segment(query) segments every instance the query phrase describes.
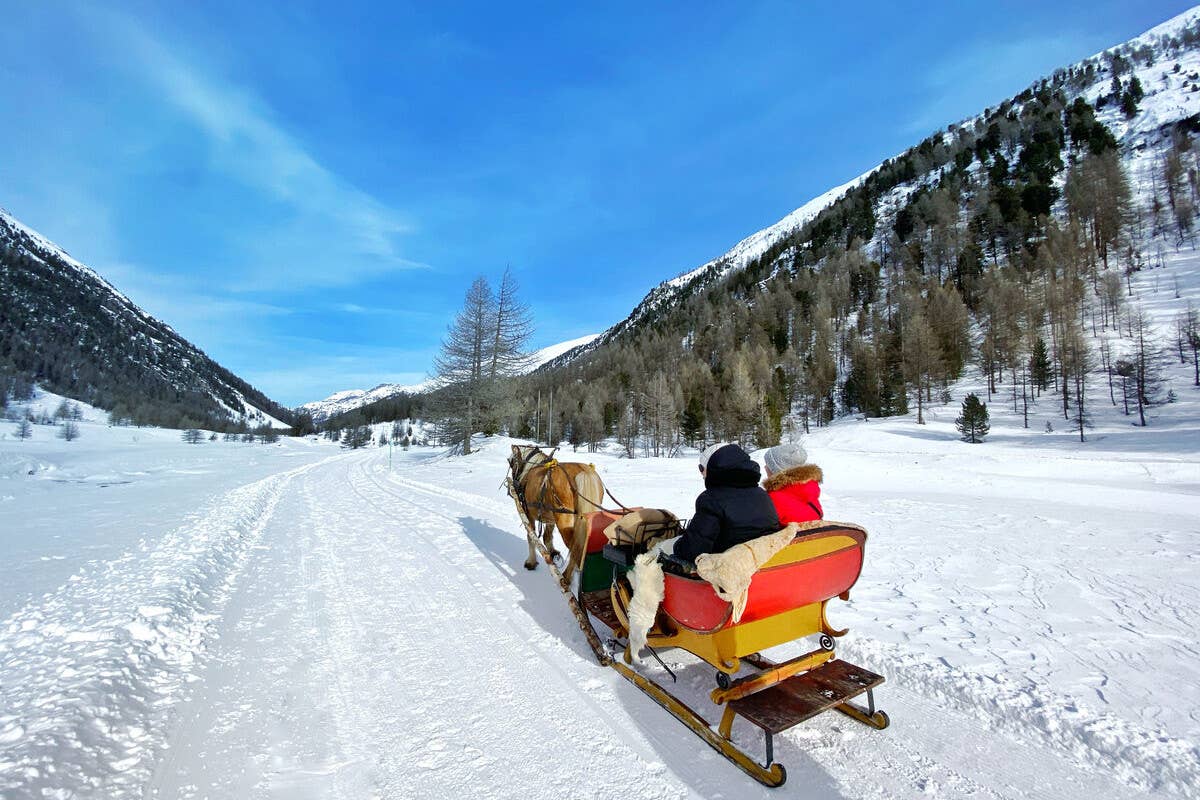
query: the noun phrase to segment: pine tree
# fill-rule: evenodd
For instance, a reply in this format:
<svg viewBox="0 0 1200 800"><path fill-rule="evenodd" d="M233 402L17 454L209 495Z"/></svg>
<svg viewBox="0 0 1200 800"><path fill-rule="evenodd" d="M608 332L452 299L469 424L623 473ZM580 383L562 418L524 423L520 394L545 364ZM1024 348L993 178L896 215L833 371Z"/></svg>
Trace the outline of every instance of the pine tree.
<svg viewBox="0 0 1200 800"><path fill-rule="evenodd" d="M1200 320L1195 310L1190 305L1183 317L1183 332L1184 342L1191 351L1194 371L1194 386L1200 386Z"/></svg>
<svg viewBox="0 0 1200 800"><path fill-rule="evenodd" d="M680 416L680 431L686 443L690 446L695 446L704 433L705 423L705 411L703 398L697 394L693 394L688 399L684 409Z"/></svg>
<svg viewBox="0 0 1200 800"><path fill-rule="evenodd" d="M79 438L79 429L77 424L73 421L69 420L65 420L59 427L57 437L69 442Z"/></svg>
<svg viewBox="0 0 1200 800"><path fill-rule="evenodd" d="M194 428L184 429L181 435L181 439L186 443L195 444L201 442L203 438L203 433L198 429Z"/></svg>
<svg viewBox="0 0 1200 800"><path fill-rule="evenodd" d="M918 310L914 312L906 319L902 347L905 378L909 385L913 387L917 404L917 424L925 424L923 413L926 396L932 376L938 373L941 368L941 348L923 313Z"/></svg>
<svg viewBox="0 0 1200 800"><path fill-rule="evenodd" d="M1046 345L1042 337L1038 336L1035 341L1031 357L1029 370L1032 383L1038 388L1039 392L1044 391L1047 387L1051 377L1052 369Z"/></svg>
<svg viewBox="0 0 1200 800"><path fill-rule="evenodd" d="M1075 401L1074 414L1071 418L1082 442L1085 441L1084 429L1091 426L1091 420L1086 401L1086 376L1094 365L1094 359L1086 338L1078 322L1065 327L1063 344L1064 374Z"/></svg>
<svg viewBox="0 0 1200 800"><path fill-rule="evenodd" d="M961 435L962 441L972 443L981 443L990 430L989 415L986 404L981 402L976 394L971 393L963 401L960 416L956 418L955 423L957 429Z"/></svg>
<svg viewBox="0 0 1200 800"><path fill-rule="evenodd" d="M300 411L297 414L291 430L291 435L297 437L307 436L316 432L316 428L311 413L307 411Z"/></svg>
<svg viewBox="0 0 1200 800"><path fill-rule="evenodd" d="M470 286L462 307L451 326L434 363L436 373L442 386L444 438L458 445L463 455L471 452L471 437L475 430L479 417L479 407L485 391L485 379L493 362L491 349L496 323L495 299L485 278L477 277Z"/></svg>
<svg viewBox="0 0 1200 800"><path fill-rule="evenodd" d="M1150 320L1143 308L1135 307L1130 314L1128 320L1134 344L1131 360L1134 367L1133 375L1140 425L1146 427L1145 407L1159 404L1162 381L1160 361L1161 352L1154 340Z"/></svg>
<svg viewBox="0 0 1200 800"><path fill-rule="evenodd" d="M490 380L521 373L530 359L525 349L533 332L533 322L530 310L519 298L517 281L507 266L494 302L495 307L489 376Z"/></svg>
<svg viewBox="0 0 1200 800"><path fill-rule="evenodd" d="M22 440L31 438L33 433L33 425L26 417L18 421L15 432L18 439Z"/></svg>
<svg viewBox="0 0 1200 800"><path fill-rule="evenodd" d="M448 331L434 365L440 386L438 394L443 439L455 445L465 454L470 453L470 436L477 431L496 431L504 414L500 408L505 402L503 379L521 372L528 359L524 349L533 330L528 309L518 301L516 279L506 270L498 295L494 295L486 279L477 277L467 292L463 306Z"/></svg>

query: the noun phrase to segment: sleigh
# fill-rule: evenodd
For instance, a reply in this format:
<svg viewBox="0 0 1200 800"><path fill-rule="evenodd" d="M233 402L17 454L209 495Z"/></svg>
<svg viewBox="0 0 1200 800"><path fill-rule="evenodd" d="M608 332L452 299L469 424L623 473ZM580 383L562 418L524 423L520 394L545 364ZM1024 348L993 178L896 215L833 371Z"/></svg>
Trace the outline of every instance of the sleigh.
<svg viewBox="0 0 1200 800"><path fill-rule="evenodd" d="M536 552L551 570L599 663L613 668L729 760L766 786L780 786L786 781L786 769L774 760L773 736L827 710L835 709L866 725L882 730L890 724L887 715L875 708L873 691L885 678L834 657L834 640L848 631L832 629L825 614L828 603L835 598L847 599L861 572L867 532L854 525L823 521L802 524L796 537L752 575L743 615L734 622L732 605L721 598L707 581L682 569L664 573L664 597L655 622L647 636L647 648L667 672L676 677L657 654L662 649L680 647L716 669L716 685L710 693L711 702L723 712L717 727L649 676L636 668L628 645L631 586L626 574L650 537L671 531L638 531L626 545L610 542L604 531L623 514L602 510L577 515L587 524L575 530L574 552L582 555L577 590L559 568L555 555L537 535L518 481L520 461L509 460L512 474L506 484L526 530L532 554ZM761 764L733 742L733 724L740 717L764 732L766 758ZM817 649L779 663L761 655L763 650L815 636ZM851 701L866 694L866 708ZM602 641L598 630L608 632L608 644Z"/></svg>
<svg viewBox="0 0 1200 800"><path fill-rule="evenodd" d="M878 730L889 725L887 714L875 708L873 689L885 680L880 675L834 658L834 639L848 632L832 628L825 614L828 603L837 597L846 600L863 567L866 531L854 525L821 521L804 524L792 542L756 570L749 587L746 605L738 622L733 620L733 605L720 597L708 581L682 571L664 571L664 596L656 622L646 638L652 653L672 646L688 651L716 669L716 684L709 698L724 711L716 732L703 718L644 675L631 669L632 657L627 645L618 668L725 756L766 785L779 786L786 780L786 769L774 760L772 736L832 708ZM635 548L608 544L602 532L616 517L610 512L590 514L588 550L578 597L589 614L609 628L616 640L627 640L632 589L623 574L631 566ZM766 762L760 766L732 743L732 726L738 716L764 731ZM811 636L817 637L817 649L779 664L762 656L761 651ZM865 693L866 708L850 701ZM602 575L606 575L608 586L597 586Z"/></svg>

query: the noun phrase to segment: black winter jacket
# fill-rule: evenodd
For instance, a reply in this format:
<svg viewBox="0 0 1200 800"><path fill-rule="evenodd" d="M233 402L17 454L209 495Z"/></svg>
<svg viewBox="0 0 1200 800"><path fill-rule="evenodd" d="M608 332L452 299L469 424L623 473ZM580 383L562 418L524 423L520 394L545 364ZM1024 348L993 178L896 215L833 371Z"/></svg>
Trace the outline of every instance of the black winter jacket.
<svg viewBox="0 0 1200 800"><path fill-rule="evenodd" d="M718 449L710 458L705 471L705 490L696 499L695 513L684 532L677 540L673 552L677 557L691 561L701 554L722 552L733 546L782 529L775 507L767 493L759 486L760 468L742 448L734 443Z"/></svg>

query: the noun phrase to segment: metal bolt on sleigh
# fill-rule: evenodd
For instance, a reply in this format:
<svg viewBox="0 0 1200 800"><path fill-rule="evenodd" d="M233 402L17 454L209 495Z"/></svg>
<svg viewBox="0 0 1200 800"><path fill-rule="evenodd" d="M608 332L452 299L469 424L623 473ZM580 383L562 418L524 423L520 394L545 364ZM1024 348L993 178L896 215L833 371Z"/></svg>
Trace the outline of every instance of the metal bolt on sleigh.
<svg viewBox="0 0 1200 800"><path fill-rule="evenodd" d="M888 715L875 707L873 691L885 678L834 657L834 639L848 632L830 627L825 606L835 597L846 600L861 571L867 534L860 526L823 520L793 525L794 538L752 573L741 609L722 597L711 583L667 558L663 566L661 602L644 642L655 659L664 648L682 648L716 669L716 684L709 697L722 714L716 727L660 684L634 668L630 642L631 573L636 559L654 543L679 533L679 523L667 514L635 514L643 509L608 510L601 506L606 489L591 464L561 463L535 446L513 446L506 486L527 532L530 548L529 570L535 568L537 554L547 563L600 664L612 667L734 764L765 785L775 787L786 782L786 769L774 759L773 736L832 708L876 730L888 727ZM739 716L764 732L765 760L761 764L732 742L733 724ZM760 655L760 651L815 635L819 648L778 664ZM556 526L571 551L565 572L558 569L551 533ZM609 647L602 642L591 620L599 622L610 631ZM578 568L578 591L571 589L570 576ZM866 694L866 707L851 701Z"/></svg>

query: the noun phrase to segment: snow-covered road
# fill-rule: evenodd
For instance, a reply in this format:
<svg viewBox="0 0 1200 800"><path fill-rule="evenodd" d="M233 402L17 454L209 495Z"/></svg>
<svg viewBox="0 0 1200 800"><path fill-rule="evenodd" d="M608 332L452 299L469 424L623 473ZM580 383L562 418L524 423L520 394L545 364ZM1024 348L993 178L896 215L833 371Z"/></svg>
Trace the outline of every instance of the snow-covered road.
<svg viewBox="0 0 1200 800"><path fill-rule="evenodd" d="M1194 609L1133 608L1125 598L1157 591L1150 575L1111 590L1109 618L1092 619L1088 596L1064 609L1060 592L1093 593L1111 569L1107 552L1061 554L1055 545L1017 574L989 566L1012 561L1033 519L1069 517L1082 527L1097 521L1067 508L1014 508L984 547L923 545L922 517L946 502L931 486L894 476L890 493L831 491L827 506L873 530L867 569L850 605L834 610L834 622L853 626L842 648L847 657L889 676L878 697L894 722L885 732L869 730L840 715L825 714L779 737L775 751L790 773L783 790L765 790L714 753L611 670L598 666L545 570L524 571L525 542L500 482L507 447L501 439L467 460L398 452L392 469L382 448L338 454L214 496L200 513L144 550L97 565L16 613L0 627L0 796L311 798L504 797L883 797L1082 798L1185 796L1198 773L1195 746L1148 726L1172 700L1195 700L1195 687L1171 687L1168 671L1187 676L1191 643L1175 641ZM619 497L685 510L694 492L693 466L685 460L626 460L590 455ZM1081 646L1079 616L1096 631L1130 617L1167 644L1146 646L1163 687L1156 693L1118 634L1099 648ZM858 486L890 460L828 435L822 460L831 474L855 474ZM671 653L682 697L712 720L711 670L684 654ZM1141 706L1077 705L1077 676L1101 672ZM983 469L958 501L975 512L1013 503L1012 488ZM1066 556L1081 564L1062 586L1048 582ZM966 509L947 516L949 535L968 536ZM735 734L751 753L762 748L757 732L737 725ZM1028 668L1011 660L1022 647L1038 654ZM1190 524L1196 508L1185 503L1175 524ZM1170 718L1185 736L1191 719ZM1195 580L1176 596L1187 602Z"/></svg>

